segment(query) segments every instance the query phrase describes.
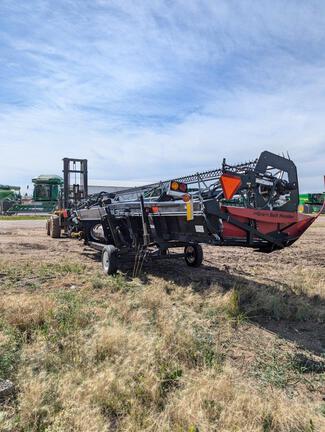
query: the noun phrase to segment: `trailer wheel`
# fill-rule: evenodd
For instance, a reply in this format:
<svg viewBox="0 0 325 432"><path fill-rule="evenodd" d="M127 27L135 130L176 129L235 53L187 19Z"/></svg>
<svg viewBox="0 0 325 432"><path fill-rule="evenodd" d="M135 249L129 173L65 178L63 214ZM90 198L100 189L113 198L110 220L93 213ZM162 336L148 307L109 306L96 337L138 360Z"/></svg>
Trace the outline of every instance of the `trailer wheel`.
<svg viewBox="0 0 325 432"><path fill-rule="evenodd" d="M50 219L47 219L46 224L46 231L48 236L50 236Z"/></svg>
<svg viewBox="0 0 325 432"><path fill-rule="evenodd" d="M53 238L60 238L61 233L60 218L57 216L52 216L50 219L50 236Z"/></svg>
<svg viewBox="0 0 325 432"><path fill-rule="evenodd" d="M198 267L202 264L203 258L203 252L202 248L199 244L195 243L196 244L190 244L185 247L184 251L186 264L191 267Z"/></svg>
<svg viewBox="0 0 325 432"><path fill-rule="evenodd" d="M118 268L118 262L117 249L115 246L111 245L106 245L102 251L102 266L103 270L106 275L111 275L116 273Z"/></svg>

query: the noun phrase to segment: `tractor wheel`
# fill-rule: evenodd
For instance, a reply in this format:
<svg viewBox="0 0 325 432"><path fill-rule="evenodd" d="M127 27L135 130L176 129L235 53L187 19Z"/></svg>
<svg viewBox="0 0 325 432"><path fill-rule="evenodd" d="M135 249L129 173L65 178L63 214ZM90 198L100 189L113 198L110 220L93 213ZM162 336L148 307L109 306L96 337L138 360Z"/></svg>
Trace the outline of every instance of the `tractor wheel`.
<svg viewBox="0 0 325 432"><path fill-rule="evenodd" d="M47 219L46 224L46 231L48 236L50 236L50 219Z"/></svg>
<svg viewBox="0 0 325 432"><path fill-rule="evenodd" d="M52 216L50 220L50 236L53 238L60 238L61 233L60 218L57 216Z"/></svg>
<svg viewBox="0 0 325 432"><path fill-rule="evenodd" d="M106 275L111 275L116 273L118 268L118 251L116 247L112 245L106 245L102 251L102 266L103 270Z"/></svg>
<svg viewBox="0 0 325 432"><path fill-rule="evenodd" d="M203 252L202 248L199 244L195 243L194 244L190 244L185 247L184 251L186 264L191 267L198 267L202 264L203 258Z"/></svg>

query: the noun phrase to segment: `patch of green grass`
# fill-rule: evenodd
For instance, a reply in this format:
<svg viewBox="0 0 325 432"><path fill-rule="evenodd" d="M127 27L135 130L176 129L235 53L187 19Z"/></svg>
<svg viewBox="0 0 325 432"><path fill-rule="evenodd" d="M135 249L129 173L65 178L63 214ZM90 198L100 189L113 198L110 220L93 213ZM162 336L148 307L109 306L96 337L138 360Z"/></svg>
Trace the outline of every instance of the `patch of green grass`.
<svg viewBox="0 0 325 432"><path fill-rule="evenodd" d="M292 375L291 370L292 366L290 361L286 355L281 355L283 354L275 350L269 353L265 353L264 355L257 359L254 369L254 376L260 380L262 384L267 384L279 388L284 389L289 384L292 379Z"/></svg>
<svg viewBox="0 0 325 432"><path fill-rule="evenodd" d="M240 309L245 316L252 319L268 317L277 320L285 319L286 320L290 320L305 321L313 318L323 322L325 318L325 314L321 312L321 308L316 308L306 300L296 295L290 291L284 291L283 293L271 286L266 286L260 289L252 283L238 289L240 296ZM237 309L234 306L232 314L237 313Z"/></svg>
<svg viewBox="0 0 325 432"><path fill-rule="evenodd" d="M273 416L269 413L267 413L264 418L263 421L262 428L263 426L263 432L271 432L273 427Z"/></svg>
<svg viewBox="0 0 325 432"><path fill-rule="evenodd" d="M325 417L325 403L323 403L320 408L320 413L323 414L321 415Z"/></svg>
<svg viewBox="0 0 325 432"><path fill-rule="evenodd" d="M133 285L133 281L128 281L126 277L121 273L117 273L116 275L110 276L106 276L103 274L97 274L92 280L92 287L97 290L104 289L108 289L112 292L116 292L120 291L127 292L131 289Z"/></svg>
<svg viewBox="0 0 325 432"><path fill-rule="evenodd" d="M77 328L83 326L84 320L88 320L83 309L83 304L81 296L77 293L73 292L63 292L58 295L58 299L59 305L54 314L54 318L62 334L67 334L73 331Z"/></svg>
<svg viewBox="0 0 325 432"><path fill-rule="evenodd" d="M42 337L46 339L48 354L40 358L40 363L45 370L52 373L59 373L62 367L77 367L82 367L82 331L91 327L95 319L95 314L88 308L88 304L85 298L75 291L71 292L59 292L56 296L56 306L51 312L49 318L35 331Z"/></svg>
<svg viewBox="0 0 325 432"><path fill-rule="evenodd" d="M273 417L271 413L267 413L264 418L263 421L262 426L263 428L263 432L270 432L277 431L278 429L276 425ZM316 432L316 430L312 420L310 420L308 425L302 428L297 429L295 428L289 430L300 432Z"/></svg>
<svg viewBox="0 0 325 432"><path fill-rule="evenodd" d="M23 287L31 292L39 290L44 282L45 282L49 279L53 279L64 276L69 274L80 275L84 273L86 268L85 264L69 262L63 263L38 263L24 262L26 263L16 264L3 263L1 266L1 271L2 277L0 280L4 288L8 289L12 287Z"/></svg>
<svg viewBox="0 0 325 432"><path fill-rule="evenodd" d="M98 290L100 290L107 287L107 280L103 277L97 276L93 278L91 282L93 289Z"/></svg>
<svg viewBox="0 0 325 432"><path fill-rule="evenodd" d="M169 363L164 363L160 365L158 374L160 378L160 384L159 388L160 398L165 399L169 392L177 388L179 385L180 380L183 374L182 368L178 365L173 365Z"/></svg>
<svg viewBox="0 0 325 432"><path fill-rule="evenodd" d="M193 360L196 365L210 368L213 367L221 367L224 360L224 355L216 350L216 343L212 334L202 329L195 328L194 331L194 344L195 350L193 354Z"/></svg>
<svg viewBox="0 0 325 432"><path fill-rule="evenodd" d="M152 397L151 390L146 381L146 373L142 372L138 372L140 373L135 373L132 377L132 383L134 386L131 393L131 400L133 395L144 408L152 406ZM135 414L139 423L142 424L144 419L143 413L139 412Z"/></svg>
<svg viewBox="0 0 325 432"><path fill-rule="evenodd" d="M256 375L259 375L261 380L263 384L269 384L276 387L284 389L288 383L288 377L286 368L281 365L277 363L267 363L269 364L258 365L259 371Z"/></svg>
<svg viewBox="0 0 325 432"><path fill-rule="evenodd" d="M311 386L310 380L304 375L309 374L320 374L320 381L325 369L325 363L307 356L302 353L284 353L279 350L274 350L269 353L264 353L261 357L257 359L254 369L254 376L258 378L263 384L268 384L283 389L287 389L291 384L294 385L301 381ZM317 380L314 379L313 389Z"/></svg>
<svg viewBox="0 0 325 432"><path fill-rule="evenodd" d="M86 267L84 264L79 263L67 262L62 263L47 263L41 264L37 271L38 275L41 277L49 277L61 275L65 275L70 273L72 274L76 274L80 275L84 272Z"/></svg>
<svg viewBox="0 0 325 432"><path fill-rule="evenodd" d="M214 423L218 421L221 415L222 411L222 407L220 403L220 402L213 400L209 399L205 399L202 404L206 414L210 422Z"/></svg>
<svg viewBox="0 0 325 432"><path fill-rule="evenodd" d="M224 354L218 350L213 334L208 331L204 328L196 325L185 329L181 323L175 329L175 336L169 335L166 339L162 348L157 353L157 360L158 364L172 363L176 362L185 367L202 369L203 368L212 368L221 369L224 361Z"/></svg>
<svg viewBox="0 0 325 432"><path fill-rule="evenodd" d="M319 360L306 355L303 353L296 353L291 356L290 357L290 362L292 369L302 374L310 373L319 374L325 373L325 361Z"/></svg>
<svg viewBox="0 0 325 432"><path fill-rule="evenodd" d="M226 307L226 314L228 318L236 324L240 324L248 320L247 319L246 313L241 310L241 302L240 293L238 289L234 288L231 293L228 303Z"/></svg>
<svg viewBox="0 0 325 432"><path fill-rule="evenodd" d="M40 288L41 284L50 278L54 278L71 274L80 275L84 273L86 269L86 265L81 263L74 262L52 263L38 263L27 262L18 264L3 263L1 266L1 272L3 276L2 282L4 287L9 288L13 285L23 286L31 291L34 291Z"/></svg>
<svg viewBox="0 0 325 432"><path fill-rule="evenodd" d="M17 282L25 277L29 276L34 273L33 272L35 267L34 267L32 263L26 262L28 263L21 263L16 265L8 263L2 263L1 267L1 271L10 282Z"/></svg>
<svg viewBox="0 0 325 432"><path fill-rule="evenodd" d="M191 425L188 430L188 432L199 432L199 428L196 426ZM184 431L179 431L182 432Z"/></svg>
<svg viewBox="0 0 325 432"><path fill-rule="evenodd" d="M48 338L54 342L72 334L83 328L92 322L93 318L92 314L84 308L84 301L79 293L68 291L70 292L61 292L56 296L57 300L57 307L53 310L52 310L48 320L40 327L40 331Z"/></svg>
<svg viewBox="0 0 325 432"><path fill-rule="evenodd" d="M58 325L61 333L65 334L69 333L75 329L78 324L78 321L81 314L81 308L82 306L80 297L76 293L70 292L64 292L58 296L59 305L57 309L54 313L54 319Z"/></svg>
<svg viewBox="0 0 325 432"><path fill-rule="evenodd" d="M0 330L5 340L0 344L0 379L7 379L11 377L14 373L19 360L19 355L20 349L22 342L22 337L19 331L13 327L5 323L0 322Z"/></svg>
<svg viewBox="0 0 325 432"><path fill-rule="evenodd" d="M113 292L121 291L128 292L132 285L132 283L129 283L126 278L122 273L117 273L116 275L112 276L109 277L110 281L111 281L112 289Z"/></svg>

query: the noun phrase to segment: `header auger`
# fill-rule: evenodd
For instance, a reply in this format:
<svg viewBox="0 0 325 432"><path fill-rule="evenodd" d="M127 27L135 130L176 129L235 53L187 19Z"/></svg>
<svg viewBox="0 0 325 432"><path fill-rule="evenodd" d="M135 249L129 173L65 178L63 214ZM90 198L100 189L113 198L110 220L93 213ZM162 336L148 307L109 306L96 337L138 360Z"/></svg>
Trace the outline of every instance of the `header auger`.
<svg viewBox="0 0 325 432"><path fill-rule="evenodd" d="M102 265L105 273L112 274L117 271L120 259L128 259L134 263L134 275L140 270L145 259L176 257L184 257L188 266L197 267L202 263L203 253L200 244L208 244L218 246L237 246L248 247L265 252L271 252L292 245L312 223L317 218L298 213L299 195L296 165L289 159L264 150L258 159L242 164L230 165L224 160L221 168L194 174L135 188L125 189L111 194L103 193L88 198L75 212L81 234L86 244L102 253ZM184 252L170 254L171 249L182 247Z"/></svg>

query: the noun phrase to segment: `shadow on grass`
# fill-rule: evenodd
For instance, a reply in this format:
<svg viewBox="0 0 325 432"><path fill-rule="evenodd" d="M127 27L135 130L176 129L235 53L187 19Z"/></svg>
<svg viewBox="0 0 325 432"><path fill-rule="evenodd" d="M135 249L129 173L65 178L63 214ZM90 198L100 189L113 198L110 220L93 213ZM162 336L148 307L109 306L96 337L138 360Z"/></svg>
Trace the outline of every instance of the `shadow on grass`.
<svg viewBox="0 0 325 432"><path fill-rule="evenodd" d="M239 309L251 322L272 332L283 338L296 343L302 348L309 350L316 354L325 354L325 301L316 296L312 297L302 293L297 295L290 286L284 282L280 284L270 278L270 284L260 283L242 275L237 275L210 265L204 265L199 268L190 268L183 261L172 259L172 260L149 263L145 266L145 273L141 276L143 283L150 283L150 274L184 287L191 286L194 291L203 295L217 289L222 293L235 288L239 295Z"/></svg>

